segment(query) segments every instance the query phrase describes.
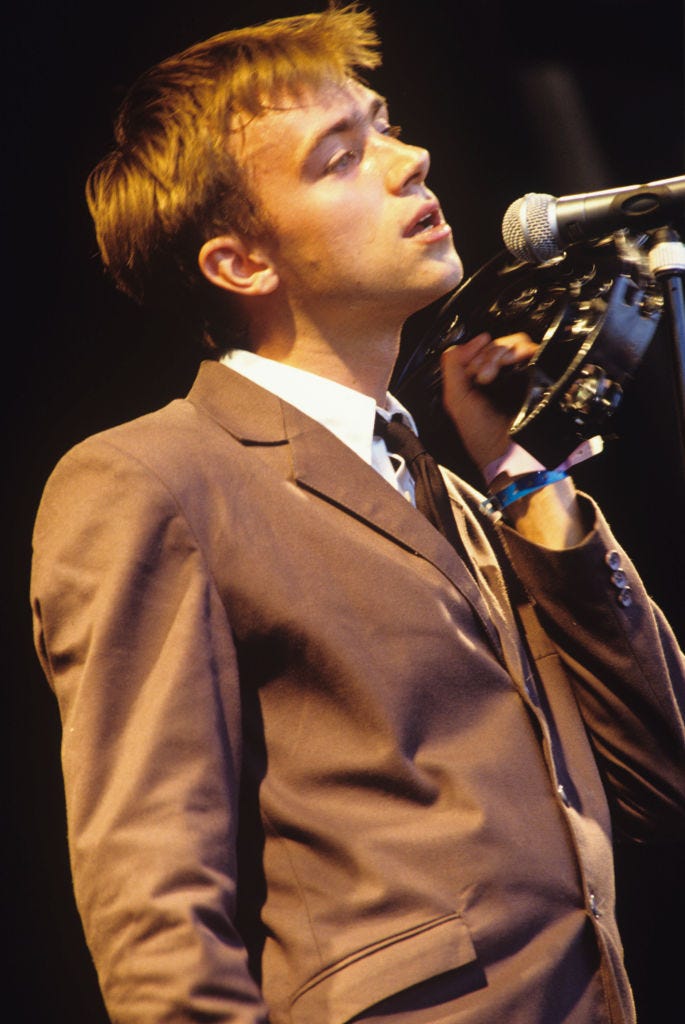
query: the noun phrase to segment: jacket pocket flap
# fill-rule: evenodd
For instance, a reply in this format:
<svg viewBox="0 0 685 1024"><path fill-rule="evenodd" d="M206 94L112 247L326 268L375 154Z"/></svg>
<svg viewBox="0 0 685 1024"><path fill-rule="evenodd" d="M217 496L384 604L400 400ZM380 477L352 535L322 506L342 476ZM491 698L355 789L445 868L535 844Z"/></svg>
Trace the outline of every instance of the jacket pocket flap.
<svg viewBox="0 0 685 1024"><path fill-rule="evenodd" d="M310 1024L324 1020L329 1024L341 1024L375 1003L415 984L476 960L476 955L468 928L462 917L456 913L434 919L363 948L324 970L298 991L293 1000L291 1014L292 1024Z"/></svg>

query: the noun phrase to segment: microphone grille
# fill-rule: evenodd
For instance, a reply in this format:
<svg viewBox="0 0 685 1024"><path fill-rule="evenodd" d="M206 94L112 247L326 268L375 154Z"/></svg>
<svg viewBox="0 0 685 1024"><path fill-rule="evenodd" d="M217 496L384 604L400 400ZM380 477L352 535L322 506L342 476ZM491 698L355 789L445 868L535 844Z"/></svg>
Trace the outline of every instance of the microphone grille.
<svg viewBox="0 0 685 1024"><path fill-rule="evenodd" d="M553 209L554 197L548 194L528 193L511 204L505 214L502 224L502 236L507 250L518 259L527 262L543 262L558 255L562 252L555 236L550 220L550 209Z"/></svg>

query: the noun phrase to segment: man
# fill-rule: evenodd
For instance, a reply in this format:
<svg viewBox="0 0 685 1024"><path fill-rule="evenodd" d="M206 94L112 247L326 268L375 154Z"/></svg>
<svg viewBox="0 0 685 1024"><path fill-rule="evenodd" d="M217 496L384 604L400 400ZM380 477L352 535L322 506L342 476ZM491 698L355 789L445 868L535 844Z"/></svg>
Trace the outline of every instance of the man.
<svg viewBox="0 0 685 1024"><path fill-rule="evenodd" d="M327 11L215 37L155 67L131 89L116 123L116 148L92 173L87 191L104 260L119 286L137 298L175 302L202 324L217 358L203 362L188 398L87 440L63 458L46 486L36 523L32 589L37 649L60 704L70 843L76 897L109 1012L115 1024L204 1021L338 1024L354 1020L477 1024L632 1022L634 1014L614 916L612 826L639 841L683 838L683 656L595 505L562 473L534 472L526 454L508 445L507 423L483 390L503 365L530 357L530 339L477 337L443 357L445 404L505 513L494 525L481 507L482 497L446 472L450 511L446 537L418 508L421 482L374 421L403 411L387 391L405 318L455 287L463 274L449 228L427 183L428 153L397 138L383 101L359 76L379 63L371 16L356 7Z"/></svg>

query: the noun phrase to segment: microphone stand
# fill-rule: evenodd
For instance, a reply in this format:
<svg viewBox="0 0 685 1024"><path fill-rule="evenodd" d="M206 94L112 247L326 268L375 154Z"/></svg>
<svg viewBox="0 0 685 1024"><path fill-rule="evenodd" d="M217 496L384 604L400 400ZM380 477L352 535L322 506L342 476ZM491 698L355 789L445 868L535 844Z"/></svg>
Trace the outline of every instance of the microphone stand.
<svg viewBox="0 0 685 1024"><path fill-rule="evenodd" d="M660 287L669 316L671 332L672 348L671 354L675 376L677 421L679 429L679 446L683 469L685 473L685 301L683 284L685 277L685 248L676 230L671 226L661 228L653 234L654 243L649 253L649 263L650 269Z"/></svg>

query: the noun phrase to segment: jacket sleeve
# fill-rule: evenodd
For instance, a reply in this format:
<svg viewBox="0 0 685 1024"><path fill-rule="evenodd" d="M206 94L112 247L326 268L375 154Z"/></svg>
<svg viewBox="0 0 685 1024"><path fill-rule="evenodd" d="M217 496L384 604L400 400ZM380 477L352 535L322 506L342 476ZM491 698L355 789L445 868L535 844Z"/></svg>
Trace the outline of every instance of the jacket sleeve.
<svg viewBox="0 0 685 1024"><path fill-rule="evenodd" d="M233 922L236 902L236 839L240 757L240 700L235 651L226 614L195 536L163 483L136 461L102 440L92 439L65 456L47 484L36 521L32 573L32 602L38 655L59 703L70 853L76 900L109 1014L114 1024L186 1024L193 1021L256 1024L267 1019L260 993L249 972L246 953Z"/></svg>
<svg viewBox="0 0 685 1024"><path fill-rule="evenodd" d="M640 841L685 842L685 660L673 632L660 609L651 601L630 558L618 544L600 510L585 496L580 496L591 530L580 545L562 551L546 550L528 541L506 526L500 530L509 558L533 605L537 619L571 673L577 699L602 769L618 834Z"/></svg>

